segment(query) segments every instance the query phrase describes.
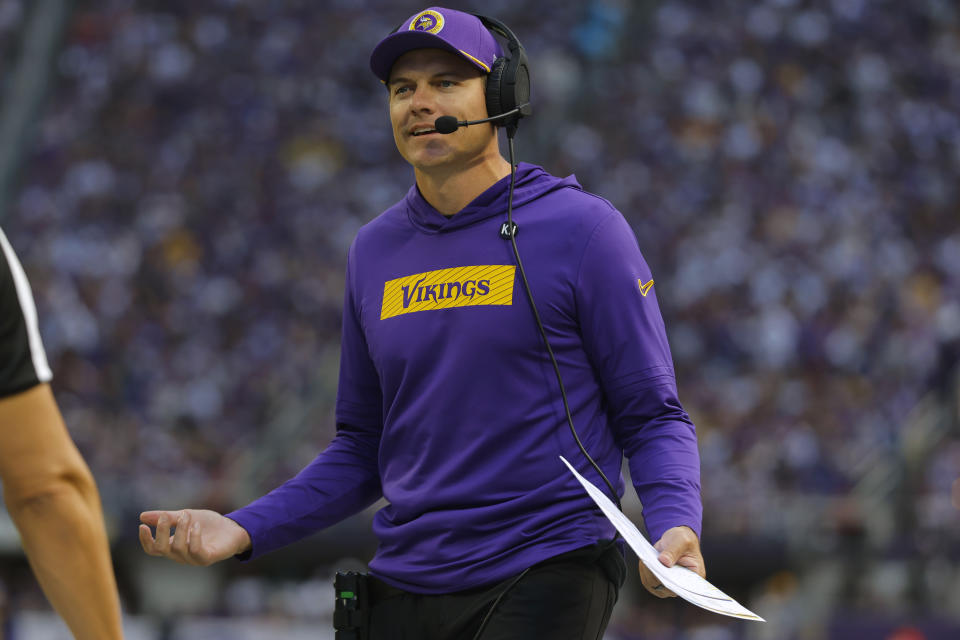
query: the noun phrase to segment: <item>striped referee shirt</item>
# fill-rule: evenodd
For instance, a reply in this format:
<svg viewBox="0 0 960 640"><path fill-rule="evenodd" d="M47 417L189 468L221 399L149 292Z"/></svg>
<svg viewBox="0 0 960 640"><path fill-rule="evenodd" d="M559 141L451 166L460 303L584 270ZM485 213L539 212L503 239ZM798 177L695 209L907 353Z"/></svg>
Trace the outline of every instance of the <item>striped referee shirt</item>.
<svg viewBox="0 0 960 640"><path fill-rule="evenodd" d="M38 329L37 314L29 283L17 257L2 230L0 228L0 398L24 391L38 384L50 381L52 377Z"/></svg>

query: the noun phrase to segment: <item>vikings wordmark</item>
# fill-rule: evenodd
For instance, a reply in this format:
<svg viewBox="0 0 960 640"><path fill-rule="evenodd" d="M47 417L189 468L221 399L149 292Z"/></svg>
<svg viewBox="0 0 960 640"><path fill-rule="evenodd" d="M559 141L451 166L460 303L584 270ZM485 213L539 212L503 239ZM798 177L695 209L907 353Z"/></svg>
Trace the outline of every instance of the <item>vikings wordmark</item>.
<svg viewBox="0 0 960 640"><path fill-rule="evenodd" d="M512 305L515 270L514 265L476 265L444 269L411 275L385 282L380 319L384 319L414 312L472 306Z"/></svg>

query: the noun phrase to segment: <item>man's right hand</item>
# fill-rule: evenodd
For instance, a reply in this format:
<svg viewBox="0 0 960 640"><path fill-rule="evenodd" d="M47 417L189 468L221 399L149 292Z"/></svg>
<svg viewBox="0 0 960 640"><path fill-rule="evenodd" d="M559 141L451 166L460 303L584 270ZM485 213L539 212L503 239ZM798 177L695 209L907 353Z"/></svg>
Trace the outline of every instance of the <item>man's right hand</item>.
<svg viewBox="0 0 960 640"><path fill-rule="evenodd" d="M252 544L248 532L234 521L212 510L185 509L173 511L146 511L140 514L139 538L144 551L150 555L166 557L183 564L207 566L249 550ZM156 527L156 538L152 535L151 527ZM171 527L176 527L171 536Z"/></svg>

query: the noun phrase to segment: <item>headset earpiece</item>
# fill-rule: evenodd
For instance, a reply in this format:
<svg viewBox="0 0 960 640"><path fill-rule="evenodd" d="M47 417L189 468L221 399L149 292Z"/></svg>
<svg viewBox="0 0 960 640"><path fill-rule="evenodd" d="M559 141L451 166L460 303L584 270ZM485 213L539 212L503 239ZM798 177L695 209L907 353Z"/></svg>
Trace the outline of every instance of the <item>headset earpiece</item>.
<svg viewBox="0 0 960 640"><path fill-rule="evenodd" d="M500 126L515 129L520 118L531 114L532 110L529 104L530 98L530 79L528 62L525 50L513 32L503 23L495 19L478 14L474 14L488 30L506 39L508 48L505 54L494 62L488 75L485 90L485 96L488 116L492 117L512 110L521 105L525 105L518 114L502 120Z"/></svg>
<svg viewBox="0 0 960 640"><path fill-rule="evenodd" d="M487 77L485 91L485 97L488 116L494 116L509 110L504 108L501 95L501 83L503 74L507 64L507 59L504 57L500 57L495 60Z"/></svg>

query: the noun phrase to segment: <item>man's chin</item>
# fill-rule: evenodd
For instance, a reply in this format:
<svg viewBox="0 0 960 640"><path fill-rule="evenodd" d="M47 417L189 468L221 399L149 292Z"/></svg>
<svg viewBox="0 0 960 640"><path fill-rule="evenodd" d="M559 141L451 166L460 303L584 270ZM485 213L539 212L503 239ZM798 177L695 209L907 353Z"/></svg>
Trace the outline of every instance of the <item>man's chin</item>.
<svg viewBox="0 0 960 640"><path fill-rule="evenodd" d="M438 150L423 149L408 158L409 163L416 168L421 169L437 168L449 165L454 160L454 156L448 149Z"/></svg>

